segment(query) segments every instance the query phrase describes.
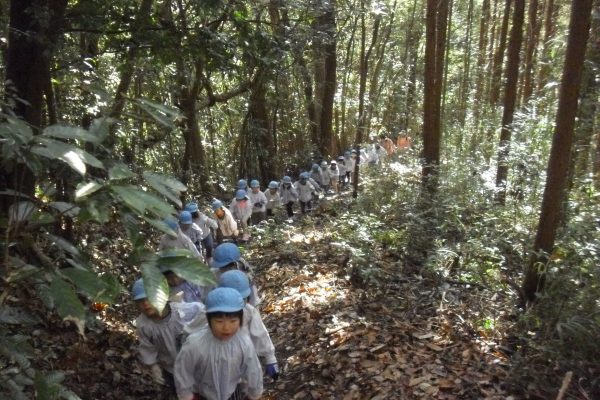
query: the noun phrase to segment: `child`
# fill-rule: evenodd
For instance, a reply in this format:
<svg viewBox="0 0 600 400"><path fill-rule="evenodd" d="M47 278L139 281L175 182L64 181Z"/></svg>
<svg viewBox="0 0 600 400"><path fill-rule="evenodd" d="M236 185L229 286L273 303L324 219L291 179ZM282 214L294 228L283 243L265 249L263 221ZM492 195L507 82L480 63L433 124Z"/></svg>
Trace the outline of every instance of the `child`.
<svg viewBox="0 0 600 400"><path fill-rule="evenodd" d="M195 398L194 393L198 393L200 398L214 400L243 399L260 399L263 389L263 378L260 363L248 334L239 330L243 323L244 302L241 295L233 288L216 288L208 294L206 305L206 317L208 321L208 327L191 336L187 339L175 361L175 386L180 400L191 400Z"/></svg>
<svg viewBox="0 0 600 400"><path fill-rule="evenodd" d="M279 183L276 181L271 181L268 186L268 191L264 194L267 200L266 207L266 214L269 218L274 216L274 210L279 208L281 205L281 198L279 192Z"/></svg>
<svg viewBox="0 0 600 400"><path fill-rule="evenodd" d="M138 351L142 363L149 366L155 382L162 385L166 384L173 388L173 366L181 344L180 340L185 325L194 319L197 315L205 312L204 304L200 303L172 303L168 302L161 313L149 302L145 291L143 279L138 279L134 284L132 290L132 297L140 313L136 320L136 328L139 339Z"/></svg>
<svg viewBox="0 0 600 400"><path fill-rule="evenodd" d="M180 277L167 266L161 266L160 269L167 281L170 289L170 300L178 302L204 302L205 298L203 295L204 290L200 287Z"/></svg>
<svg viewBox="0 0 600 400"><path fill-rule="evenodd" d="M212 204L212 208L217 218L218 229L217 232L217 242L220 243L223 241L228 240L235 241L239 233L237 224L230 211L226 208L225 208L220 200L214 200Z"/></svg>
<svg viewBox="0 0 600 400"><path fill-rule="evenodd" d="M345 186L346 182L345 180L346 176L346 172L345 159L344 158L341 154L337 159L338 174L339 174L338 180L338 184L339 190L342 190Z"/></svg>
<svg viewBox="0 0 600 400"><path fill-rule="evenodd" d="M346 181L349 185L352 181L352 177L354 172L355 166L356 154L356 150L352 150L352 152L350 151L345 151L344 155L344 159L346 175Z"/></svg>
<svg viewBox="0 0 600 400"><path fill-rule="evenodd" d="M323 176L323 184L321 185L326 195L329 192L330 186L330 179L328 170L328 166L327 161L323 160L320 165L321 172Z"/></svg>
<svg viewBox="0 0 600 400"><path fill-rule="evenodd" d="M247 195L253 207L252 210L251 221L253 225L258 224L266 218L266 208L267 200L265 195L260 189L260 185L258 180L252 180L250 184L251 190Z"/></svg>
<svg viewBox="0 0 600 400"><path fill-rule="evenodd" d="M239 189L236 193L235 197L232 201L230 205L229 209L234 219L241 225L242 241L248 241L250 238L248 227L248 222L251 217L253 208L249 201L246 191Z"/></svg>
<svg viewBox="0 0 600 400"><path fill-rule="evenodd" d="M309 177L312 179L321 187L324 185L324 179L323 174L318 164L313 164L311 168L311 173L310 171Z"/></svg>
<svg viewBox="0 0 600 400"><path fill-rule="evenodd" d="M327 170L329 176L330 182L330 186L335 194L339 192L338 184L339 178L339 171L337 167L337 163L334 159L330 162L330 166Z"/></svg>
<svg viewBox="0 0 600 400"><path fill-rule="evenodd" d="M299 203L300 201L301 212L303 215L310 211L311 211L312 205L311 200L312 202L313 193L317 190L308 180L308 174L304 172L300 174L300 179L294 185L294 187L298 193Z"/></svg>
<svg viewBox="0 0 600 400"><path fill-rule="evenodd" d="M161 236L159 244L159 251L162 251L170 249L184 249L188 250L196 257L202 261L202 256L190 238L182 232L178 223L174 218L167 218L164 222L174 233L166 233Z"/></svg>
<svg viewBox="0 0 600 400"><path fill-rule="evenodd" d="M275 380L278 378L278 366L275 354L275 349L268 332L263 322L258 309L248 303L248 299L251 294L251 287L250 282L246 274L238 270L232 270L222 274L219 280L218 286L232 288L238 291L242 296L246 303L244 309L243 328L247 331L259 357L264 362L266 374Z"/></svg>
<svg viewBox="0 0 600 400"><path fill-rule="evenodd" d="M186 205L185 210L190 212L192 216L193 221L198 227L201 231L201 241L206 257L206 261L209 262L212 257L213 245L213 238L211 229L217 229L218 227L217 221L207 216L199 210L197 203L191 202Z"/></svg>
<svg viewBox="0 0 600 400"><path fill-rule="evenodd" d="M239 270L249 275L250 282L252 279L252 266L242 258L238 246L233 243L223 243L215 249L213 261L210 266L212 267L216 277L217 281L223 273L232 270ZM255 307L259 302L258 290L255 284L251 284L252 292L249 299L249 303Z"/></svg>
<svg viewBox="0 0 600 400"><path fill-rule="evenodd" d="M288 218L293 217L293 205L298 199L298 195L297 191L292 184L291 176L284 176L282 182L280 189L280 194L282 202L285 205Z"/></svg>
<svg viewBox="0 0 600 400"><path fill-rule="evenodd" d="M202 232L198 226L193 222L192 215L189 211L182 211L179 216L179 223L182 233L189 237L194 244L199 253L201 253L201 247L200 243L202 234Z"/></svg>

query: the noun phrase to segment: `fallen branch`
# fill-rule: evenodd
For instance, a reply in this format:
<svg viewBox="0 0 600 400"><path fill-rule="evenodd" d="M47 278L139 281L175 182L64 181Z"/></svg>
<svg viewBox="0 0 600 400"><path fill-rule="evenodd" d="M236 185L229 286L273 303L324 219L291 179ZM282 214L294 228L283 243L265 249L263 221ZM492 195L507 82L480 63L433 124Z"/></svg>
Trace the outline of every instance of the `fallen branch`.
<svg viewBox="0 0 600 400"><path fill-rule="evenodd" d="M562 400L566 392L571 381L573 375L573 371L568 371L565 375L560 389L556 398L556 400Z"/></svg>

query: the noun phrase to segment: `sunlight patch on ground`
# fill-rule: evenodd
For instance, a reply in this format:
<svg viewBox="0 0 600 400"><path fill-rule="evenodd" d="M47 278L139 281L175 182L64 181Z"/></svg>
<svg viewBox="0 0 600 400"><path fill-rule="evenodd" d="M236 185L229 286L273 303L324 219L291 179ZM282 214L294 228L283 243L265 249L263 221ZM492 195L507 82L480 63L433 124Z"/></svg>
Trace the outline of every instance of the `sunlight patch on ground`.
<svg viewBox="0 0 600 400"><path fill-rule="evenodd" d="M394 171L395 172L402 174L408 174L413 172L414 171L414 167L410 165L404 164L406 163L396 162L391 162L389 165L390 169Z"/></svg>
<svg viewBox="0 0 600 400"><path fill-rule="evenodd" d="M304 273L295 276L284 283L284 290L286 295L281 297L278 301L272 303L263 310L267 313L274 312L283 312L297 310L304 307L309 308L322 305L327 305L334 301L343 301L346 297L346 290L336 286L337 277L330 273L313 276Z"/></svg>

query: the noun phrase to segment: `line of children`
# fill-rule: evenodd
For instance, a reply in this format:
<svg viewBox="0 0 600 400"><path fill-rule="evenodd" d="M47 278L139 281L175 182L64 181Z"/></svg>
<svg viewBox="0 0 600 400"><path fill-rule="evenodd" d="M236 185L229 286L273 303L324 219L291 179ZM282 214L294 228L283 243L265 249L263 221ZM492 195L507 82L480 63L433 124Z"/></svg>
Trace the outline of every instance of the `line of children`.
<svg viewBox="0 0 600 400"><path fill-rule="evenodd" d="M205 302L184 302L193 298L184 296L181 303L169 301L161 314L149 303L141 278L135 282L132 291L133 298L140 313L136 323L140 340L139 351L143 363L148 365L155 381L160 384L169 384L177 393L179 399L214 399L223 400L240 399L258 399L262 392L262 371L259 356L263 363L265 374L276 380L279 373L274 347L258 310L254 307L258 302L258 292L248 276L251 272L251 266L242 257L239 249L234 243L223 243L215 248L212 266L220 287L208 292ZM184 287L199 287L184 281L172 273L168 267L160 267L173 290Z"/></svg>

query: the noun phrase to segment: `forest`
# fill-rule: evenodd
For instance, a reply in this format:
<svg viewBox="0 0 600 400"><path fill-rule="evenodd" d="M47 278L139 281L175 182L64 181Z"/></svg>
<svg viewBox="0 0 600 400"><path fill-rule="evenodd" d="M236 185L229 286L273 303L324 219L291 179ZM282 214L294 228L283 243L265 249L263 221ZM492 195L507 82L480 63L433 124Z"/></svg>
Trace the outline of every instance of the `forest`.
<svg viewBox="0 0 600 400"><path fill-rule="evenodd" d="M175 305L163 267L194 285L215 285L211 256L182 250L170 255L160 250L163 237L181 229L164 224L194 204L201 214L218 219L216 199L226 207L238 197L240 179L281 193L287 181L305 181L309 171L327 171L336 159L348 178L332 178L329 190L315 186L312 204L294 200L232 238L253 268L252 282L261 294L257 305L277 355L278 375L264 375L262 399L600 399L600 14L600 0L6 0L0 0L0 72L5 86L0 101L0 213L2 260L0 267L0 399L178 399L140 359L134 282L142 277L149 304L160 313ZM221 226L209 235L222 240Z"/></svg>

